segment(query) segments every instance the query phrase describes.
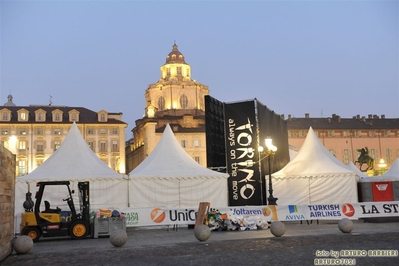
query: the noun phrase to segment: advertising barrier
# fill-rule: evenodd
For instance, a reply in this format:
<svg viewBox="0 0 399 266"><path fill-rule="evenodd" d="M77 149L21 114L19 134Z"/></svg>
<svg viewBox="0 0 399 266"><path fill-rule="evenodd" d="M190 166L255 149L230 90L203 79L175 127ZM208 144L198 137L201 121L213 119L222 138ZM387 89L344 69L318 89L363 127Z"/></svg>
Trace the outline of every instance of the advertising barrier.
<svg viewBox="0 0 399 266"><path fill-rule="evenodd" d="M364 218L389 217L399 216L399 201L391 201L389 202L367 202L355 203L333 204L286 205L250 206L236 206L216 208L211 205L210 212L219 214L222 218L234 217L240 219L253 220L257 223L274 221L329 220L339 220L343 218L355 219ZM194 225L198 208L176 208L156 207L154 208L124 208L120 210L126 216L126 226L130 227L145 226L170 225Z"/></svg>

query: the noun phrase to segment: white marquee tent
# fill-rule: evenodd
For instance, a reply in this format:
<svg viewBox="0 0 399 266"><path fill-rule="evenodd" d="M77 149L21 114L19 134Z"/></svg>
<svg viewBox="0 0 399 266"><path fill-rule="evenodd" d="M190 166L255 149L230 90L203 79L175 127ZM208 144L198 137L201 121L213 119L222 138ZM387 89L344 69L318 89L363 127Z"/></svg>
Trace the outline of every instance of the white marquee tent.
<svg viewBox="0 0 399 266"><path fill-rule="evenodd" d="M272 175L273 179L273 195L278 198L278 205L301 204L314 204L335 203L358 202L357 189L357 180L359 176L336 158L321 144L311 126L305 140L297 155L283 168Z"/></svg>
<svg viewBox="0 0 399 266"><path fill-rule="evenodd" d="M33 199L36 191L36 182L41 181L47 181L66 180L71 182L71 189L77 190L77 183L80 181L90 181L90 202L92 210L111 207L120 208L128 206L128 193L126 188L128 183L127 179L110 168L102 161L98 157L89 147L83 138L75 122L74 121L66 137L59 148L52 155L30 174L16 178L15 191L15 214L18 222L20 214L24 211L23 204L29 183ZM56 204L61 208L68 206L62 200L66 195L66 191L64 186L60 186L49 191L45 200L49 201L54 209ZM79 204L78 197L78 193L74 193L74 199L75 205ZM20 224L16 222L16 228Z"/></svg>
<svg viewBox="0 0 399 266"><path fill-rule="evenodd" d="M209 202L214 206L219 206L223 207L228 205L228 193L227 182L228 174L213 171L202 166L189 156L179 143L175 137L168 123L161 138L157 145L147 158L129 174L130 184L130 197L131 207L198 207L199 202Z"/></svg>
<svg viewBox="0 0 399 266"><path fill-rule="evenodd" d="M399 181L399 158L397 158L392 165L389 170L382 175L383 178L388 178L393 180L391 181Z"/></svg>

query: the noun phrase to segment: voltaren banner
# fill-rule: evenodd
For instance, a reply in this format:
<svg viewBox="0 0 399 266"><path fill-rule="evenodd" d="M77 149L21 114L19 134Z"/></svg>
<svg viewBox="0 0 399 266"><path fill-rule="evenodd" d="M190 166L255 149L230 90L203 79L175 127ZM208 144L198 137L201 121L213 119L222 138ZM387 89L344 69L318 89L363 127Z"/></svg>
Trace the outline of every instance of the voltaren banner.
<svg viewBox="0 0 399 266"><path fill-rule="evenodd" d="M255 116L255 101L247 101L234 103L224 104L225 131L226 149L226 169L230 176L228 180L229 200L229 206L262 205L262 193L260 183L261 179L259 165L258 161L259 157L257 150L258 144L258 135L257 124Z"/></svg>

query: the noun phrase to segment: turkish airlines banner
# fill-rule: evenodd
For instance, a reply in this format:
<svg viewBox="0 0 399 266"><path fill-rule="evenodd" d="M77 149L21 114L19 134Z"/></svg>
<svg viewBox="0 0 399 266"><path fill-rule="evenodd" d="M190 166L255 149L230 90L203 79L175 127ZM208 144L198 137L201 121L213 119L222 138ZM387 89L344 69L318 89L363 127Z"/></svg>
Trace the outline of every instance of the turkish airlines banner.
<svg viewBox="0 0 399 266"><path fill-rule="evenodd" d="M262 192L260 184L262 178L260 174L259 163L259 156L257 148L258 146L258 137L257 122L255 116L255 101L247 101L234 103L224 104L224 108L226 152L226 169L230 176L228 180L229 202L229 206L262 205Z"/></svg>
<svg viewBox="0 0 399 266"><path fill-rule="evenodd" d="M299 205L277 205L257 206L211 207L209 216L218 214L221 219L229 219L249 224L254 223L260 223L273 221L314 220L339 220L343 218L353 219L366 218L391 217L399 217L399 201L391 201L387 202L368 202L335 204L321 204ZM195 224L198 208L188 208L184 209L178 208L170 208L156 207L154 208L124 208L120 210L125 216L127 227L170 225L186 225Z"/></svg>

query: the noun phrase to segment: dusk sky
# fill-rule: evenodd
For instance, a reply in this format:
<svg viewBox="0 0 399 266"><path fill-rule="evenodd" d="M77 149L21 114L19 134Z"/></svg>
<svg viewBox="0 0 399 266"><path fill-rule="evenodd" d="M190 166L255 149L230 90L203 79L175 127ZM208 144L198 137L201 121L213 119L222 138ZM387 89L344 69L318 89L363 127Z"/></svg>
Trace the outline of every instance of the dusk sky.
<svg viewBox="0 0 399 266"><path fill-rule="evenodd" d="M128 123L126 139L132 138L130 131L135 125L135 120L143 117L145 105L144 93L149 84L155 83L161 78L160 70L175 41L191 69L192 78L209 87L211 96L221 101L230 102L256 98L275 112L286 116L304 117L307 112L312 117L331 117L332 113L348 119L358 114L362 116L385 114L386 118L399 118L399 18L399 1L164 1L34 1L2 0L0 4L0 52L0 106L7 102L7 95L12 93L14 103L19 106L34 104L48 105L51 94L53 105L85 107L94 111L123 112L123 121Z"/></svg>

